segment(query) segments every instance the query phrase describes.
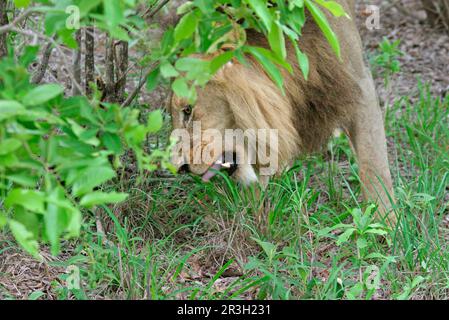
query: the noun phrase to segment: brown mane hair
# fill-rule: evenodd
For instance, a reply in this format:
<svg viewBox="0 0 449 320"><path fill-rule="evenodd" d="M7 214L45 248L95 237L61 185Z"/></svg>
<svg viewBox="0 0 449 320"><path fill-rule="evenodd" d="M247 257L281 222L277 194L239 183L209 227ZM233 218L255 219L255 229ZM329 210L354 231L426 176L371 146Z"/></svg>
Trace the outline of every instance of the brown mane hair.
<svg viewBox="0 0 449 320"><path fill-rule="evenodd" d="M293 75L283 69L285 96L269 77L263 68L253 57L247 56L248 65L243 65L236 61L230 67L226 67L214 77L213 82L219 84L225 97L229 104L234 116L236 127L243 129L279 129L279 138L278 152L280 163L286 164L300 153L317 151L328 139L337 127L342 127L349 121L361 93L355 81L345 68L345 62L339 60L314 22L307 22L303 30L303 35L300 39L300 49L309 56L310 67L309 80L305 80L299 68L294 49L290 42L287 46L288 59L294 70ZM248 37L250 45L268 48L268 44L263 35L249 31Z"/></svg>

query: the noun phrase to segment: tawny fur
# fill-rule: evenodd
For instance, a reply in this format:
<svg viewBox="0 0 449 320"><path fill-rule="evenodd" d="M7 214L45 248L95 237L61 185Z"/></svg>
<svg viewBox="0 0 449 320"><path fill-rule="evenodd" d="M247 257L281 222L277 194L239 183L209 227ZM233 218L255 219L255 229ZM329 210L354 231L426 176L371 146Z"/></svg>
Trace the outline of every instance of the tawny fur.
<svg viewBox="0 0 449 320"><path fill-rule="evenodd" d="M287 59L293 68L293 73L283 70L285 95L269 77L261 65L251 56L246 56L247 64L242 64L236 61L220 70L206 87L199 90L198 104L194 109L193 119L203 123L203 128L232 129L277 129L279 135L278 150L271 150L277 152L281 170L300 154L318 151L328 139L336 128L346 126L360 97L360 88L348 72L343 62L339 60L317 26L310 19L303 29L303 35L299 44L302 51L308 55L310 66L309 78L306 80L300 71L294 49L291 43L287 43ZM248 30L248 41L250 45L268 48L268 44L264 36ZM225 102L227 108L221 108L222 123L214 125L209 122L216 122L214 110L216 104ZM180 110L187 102L174 97L172 103L174 111ZM201 101L212 96L218 97L210 102Z"/></svg>
<svg viewBox="0 0 449 320"><path fill-rule="evenodd" d="M395 217L391 209L394 199L391 175L389 168L385 134L382 115L371 73L364 62L362 45L358 31L354 22L346 18L337 19L328 15L330 23L341 43L341 60L338 59L316 24L309 17L299 41L300 49L307 54L310 60L310 75L306 82L298 66L292 45L287 46L288 59L294 68L293 74L283 71L285 95L274 84L261 66L248 56L248 63L244 65L236 61L219 71L212 81L198 92L198 98L189 121L185 121L182 110L188 102L174 97L171 102L171 111L174 128L192 130L192 121L201 121L203 130L214 128L222 133L227 129L277 129L279 134L279 143L277 152L281 170L300 154L319 150L326 142L336 128L343 128L349 138L359 164L359 174L363 187L363 192L366 200L374 201L379 204L378 213L384 218L388 212L389 223L394 224ZM268 48L268 44L262 35L249 31L247 35L248 41L251 45ZM237 170L234 176L243 181L255 173L250 165ZM190 171L195 174L204 174L212 163L190 164ZM336 0L355 19L354 0ZM175 161L178 165L190 160L186 155L181 155L182 161ZM258 182L267 181L267 176L261 176ZM254 167L256 171L261 168L257 163ZM200 145L205 145L208 141L201 141Z"/></svg>

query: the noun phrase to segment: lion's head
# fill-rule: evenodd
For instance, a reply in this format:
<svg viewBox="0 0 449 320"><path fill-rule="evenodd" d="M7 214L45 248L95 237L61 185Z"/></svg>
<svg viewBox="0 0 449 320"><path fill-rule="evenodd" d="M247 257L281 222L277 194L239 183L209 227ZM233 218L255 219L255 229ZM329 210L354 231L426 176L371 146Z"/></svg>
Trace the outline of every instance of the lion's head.
<svg viewBox="0 0 449 320"><path fill-rule="evenodd" d="M221 69L205 87L198 90L198 96L195 105L191 105L184 99L173 96L170 103L170 111L172 118L173 134L179 141L174 152L173 162L179 170L202 176L204 181L208 181L220 170L225 170L236 179L246 184L257 181L259 175L271 175L279 171L285 163L297 154L300 141L294 125L294 116L288 93L284 96L256 62L250 60L249 65L243 65L236 61L231 62Z"/></svg>

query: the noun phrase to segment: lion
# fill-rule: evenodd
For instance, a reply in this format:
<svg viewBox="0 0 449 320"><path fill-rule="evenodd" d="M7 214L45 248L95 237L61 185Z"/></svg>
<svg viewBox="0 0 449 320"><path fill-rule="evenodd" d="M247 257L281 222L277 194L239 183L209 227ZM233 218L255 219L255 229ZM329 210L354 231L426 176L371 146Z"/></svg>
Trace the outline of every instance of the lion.
<svg viewBox="0 0 449 320"><path fill-rule="evenodd" d="M195 105L191 106L186 100L173 95L169 104L174 131L184 130L192 134L196 123L201 125L199 138L189 136L190 142L183 148L179 147L173 156L173 162L180 171L202 176L204 181L208 181L220 170L227 170L232 177L245 184L258 183L266 185L270 177L279 173L287 167L301 154L320 151L335 131L339 129L346 133L358 161L364 199L378 203L378 213L390 223L395 223L395 217L391 209L393 201L392 181L389 167L383 118L371 73L364 61L362 43L354 21L355 15L353 1L340 0L339 2L353 18L330 18L329 22L339 39L341 47L341 60L336 56L317 25L310 18L306 23L298 45L309 57L310 70L308 80L304 78L298 64L293 45L287 45L287 59L294 69L293 74L283 70L284 92L271 80L261 65L250 56L246 56L247 64L232 60L218 72L203 88L199 89ZM266 170L267 164L262 162L258 152L252 152L261 144L266 145L275 156L279 164L274 171ZM253 131L244 138L243 143L223 147L222 137L230 130ZM254 31L247 31L247 40L250 45L270 48L264 36ZM254 132L261 129L275 130L278 138L273 144L266 137L261 140ZM194 159L194 154L208 153L208 159ZM204 134L208 130L215 134Z"/></svg>

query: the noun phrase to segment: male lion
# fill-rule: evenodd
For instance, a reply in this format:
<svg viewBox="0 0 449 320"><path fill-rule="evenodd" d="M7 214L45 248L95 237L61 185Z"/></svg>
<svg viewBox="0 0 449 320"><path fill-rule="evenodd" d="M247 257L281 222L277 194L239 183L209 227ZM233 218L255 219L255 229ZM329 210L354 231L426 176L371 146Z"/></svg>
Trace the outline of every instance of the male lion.
<svg viewBox="0 0 449 320"><path fill-rule="evenodd" d="M226 129L276 129L279 138L275 146L264 140L276 155L280 164L275 173L279 172L300 154L318 151L337 128L341 128L348 135L358 160L365 198L377 202L382 215L390 211L393 192L388 160L382 113L378 101L371 73L364 63L362 44L354 21L353 2L345 0L340 0L346 11L351 12L353 19L339 18L329 18L330 22L339 39L342 50L342 62L338 59L316 24L310 18L304 27L299 43L300 49L308 55L310 62L309 80L305 80L299 68L293 46L288 47L288 60L296 71L292 74L283 71L285 94L276 86L263 69L252 57L248 56L246 65L233 61L227 65L203 88L199 90L197 102L193 108L186 101L175 96L171 99L170 108L174 129L184 129L191 133L196 121L201 123L200 133L212 129L224 136ZM218 169L226 168L238 180L244 183L267 182L267 176L260 173L264 166L257 155L251 159L245 144L233 146L231 150L222 147L222 142L205 135L198 141L193 137L186 148L178 149L173 161L180 170L203 176L203 180L208 181ZM263 35L248 31L248 41L251 45L268 48L268 44ZM209 160L193 161L194 153L208 152ZM396 218L390 213L388 221L393 224ZM236 162L236 159L249 159L254 162Z"/></svg>

